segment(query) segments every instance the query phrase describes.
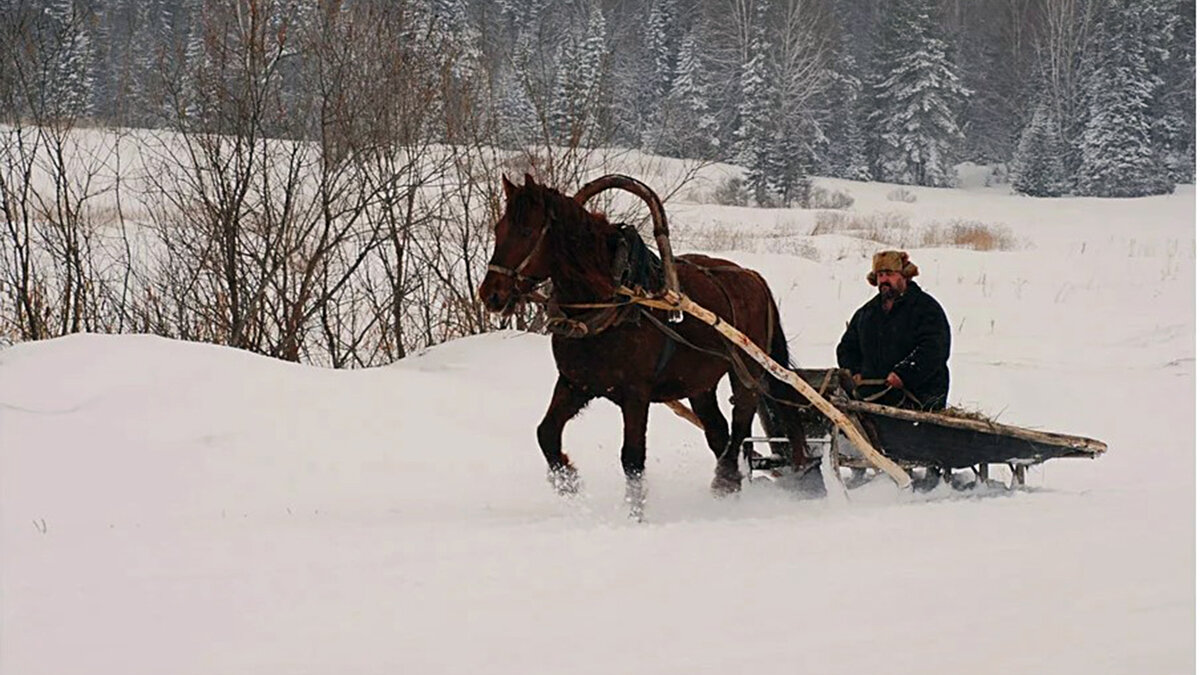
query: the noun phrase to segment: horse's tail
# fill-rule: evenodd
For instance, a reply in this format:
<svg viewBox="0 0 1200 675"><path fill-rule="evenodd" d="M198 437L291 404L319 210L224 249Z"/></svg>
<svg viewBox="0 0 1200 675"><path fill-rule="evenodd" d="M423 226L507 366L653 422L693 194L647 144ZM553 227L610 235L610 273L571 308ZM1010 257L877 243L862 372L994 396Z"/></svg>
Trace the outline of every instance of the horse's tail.
<svg viewBox="0 0 1200 675"><path fill-rule="evenodd" d="M807 454L806 432L799 406L808 403L792 386L765 373L763 377L767 380L766 395L759 398L758 416L765 431L771 438L789 438L789 443L771 443L773 453L792 459L797 451L801 455L798 460ZM779 313L773 298L771 298L771 310L773 314L773 329L770 336L769 354L772 359L786 368L792 367L786 335L779 320Z"/></svg>

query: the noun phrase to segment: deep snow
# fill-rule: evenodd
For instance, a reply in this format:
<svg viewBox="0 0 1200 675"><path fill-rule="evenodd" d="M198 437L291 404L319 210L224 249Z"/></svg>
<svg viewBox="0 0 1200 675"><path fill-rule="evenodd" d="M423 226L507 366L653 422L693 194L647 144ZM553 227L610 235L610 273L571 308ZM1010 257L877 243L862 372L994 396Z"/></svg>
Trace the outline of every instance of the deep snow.
<svg viewBox="0 0 1200 675"><path fill-rule="evenodd" d="M341 373L277 362L229 349L137 336L79 336L0 350L0 674L118 673L750 673L1181 673L1195 670L1195 192L1139 200L1028 199L993 189L917 190L914 204L886 201L893 186L822 181L856 196L855 212L901 211L914 224L958 217L1008 225L1026 246L1006 253L911 248L923 287L943 303L954 327L951 401L997 415L1002 422L1102 438L1111 450L1098 461L1058 460L1032 470L1029 491L975 498L940 489L929 495L901 494L883 479L842 497L806 502L768 485L751 485L736 499L714 500L707 489L713 462L700 434L660 406L651 412L648 524L632 524L623 515L619 411L599 401L568 426L564 443L586 481L582 497L562 501L549 490L533 434L555 377L547 338L510 332L459 340L385 368ZM668 208L678 231L714 225L744 234L741 250L720 252L763 272L779 298L795 361L804 366L828 366L845 320L873 292L863 279L874 243L836 234L808 237L814 213L680 203Z"/></svg>

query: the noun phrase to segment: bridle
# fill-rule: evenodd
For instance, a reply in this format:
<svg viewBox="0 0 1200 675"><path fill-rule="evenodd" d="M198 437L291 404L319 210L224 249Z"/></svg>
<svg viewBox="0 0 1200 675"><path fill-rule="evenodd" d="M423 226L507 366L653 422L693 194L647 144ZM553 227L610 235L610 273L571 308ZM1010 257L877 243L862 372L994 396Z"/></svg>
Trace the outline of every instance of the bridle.
<svg viewBox="0 0 1200 675"><path fill-rule="evenodd" d="M531 289L536 286L543 280L521 274L540 249L547 234L553 222L553 217L549 216L546 220L533 247L520 263L514 268L506 267L490 261L486 270L512 277L519 283L528 283Z"/></svg>

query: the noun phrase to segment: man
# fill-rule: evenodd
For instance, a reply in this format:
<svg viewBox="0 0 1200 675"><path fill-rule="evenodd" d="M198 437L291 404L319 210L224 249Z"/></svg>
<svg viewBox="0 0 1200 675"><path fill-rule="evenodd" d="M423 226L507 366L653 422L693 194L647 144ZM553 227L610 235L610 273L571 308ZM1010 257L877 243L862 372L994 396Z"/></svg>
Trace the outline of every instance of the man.
<svg viewBox="0 0 1200 675"><path fill-rule="evenodd" d="M949 324L941 305L911 280L920 272L903 251L882 251L874 255L868 282L878 288L878 294L855 312L837 348L838 367L849 370L858 386L859 397L879 404L926 410L939 410L945 408L949 386L949 359L951 337Z"/></svg>

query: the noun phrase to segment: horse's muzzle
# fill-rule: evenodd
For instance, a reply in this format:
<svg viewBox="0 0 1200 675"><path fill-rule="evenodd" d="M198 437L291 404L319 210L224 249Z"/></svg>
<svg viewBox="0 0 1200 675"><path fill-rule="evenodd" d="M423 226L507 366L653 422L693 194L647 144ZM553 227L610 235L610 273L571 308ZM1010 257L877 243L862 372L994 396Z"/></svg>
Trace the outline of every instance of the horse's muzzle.
<svg viewBox="0 0 1200 675"><path fill-rule="evenodd" d="M497 313L507 316L513 312L516 304L516 296L508 279L489 271L478 289L479 298L490 312Z"/></svg>

